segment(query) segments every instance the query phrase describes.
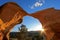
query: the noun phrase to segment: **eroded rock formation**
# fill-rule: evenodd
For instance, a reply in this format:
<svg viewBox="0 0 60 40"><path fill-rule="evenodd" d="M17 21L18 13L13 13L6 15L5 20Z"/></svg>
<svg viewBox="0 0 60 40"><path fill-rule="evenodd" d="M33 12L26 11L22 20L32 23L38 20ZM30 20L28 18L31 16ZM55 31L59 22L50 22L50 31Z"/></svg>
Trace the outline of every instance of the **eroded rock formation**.
<svg viewBox="0 0 60 40"><path fill-rule="evenodd" d="M7 3L6 3L0 7L0 26L1 24L0 31L0 40L3 40L1 39L5 40L6 39L7 40L6 36L7 36L11 29L17 24L22 22L23 18L24 15L25 17L25 13L27 16L27 13L20 7L15 3L11 2Z"/></svg>
<svg viewBox="0 0 60 40"><path fill-rule="evenodd" d="M34 13L29 16L34 16L32 17L36 18L40 21L41 21L43 28L46 29L45 32L45 34L47 38L47 40L53 39L54 40L60 40L60 10L57 10L53 8L48 8L50 9L47 9L40 11Z"/></svg>
<svg viewBox="0 0 60 40"><path fill-rule="evenodd" d="M27 13L19 6L15 3L13 2L9 2L7 3L6 3L0 7L0 11L1 9L0 14L0 18L5 22L6 22L10 21L17 12L19 12L22 17Z"/></svg>
<svg viewBox="0 0 60 40"><path fill-rule="evenodd" d="M1 24L1 23L6 23L7 22L9 23L13 19L14 20L14 17L16 17L16 19L18 19L16 22L14 21L11 22L11 25L10 24L8 26L6 26L7 27L7 29L5 28L5 30L3 32L6 32L4 34L6 33L7 36L7 33L9 33L11 29L14 27L14 25L16 25L18 22L21 22L24 16L28 15L28 16L31 16L39 20L42 23L43 28L45 29L45 32L44 32L46 36L46 38L47 40L53 39L53 40L60 40L60 10L57 10L53 8L45 9L46 10L39 11L32 14L27 14L27 12L26 12L20 7L16 3L10 2L3 5L0 7L0 19L1 19L1 23L0 23ZM17 17L15 16L17 14L17 12L20 12L18 13L19 16L17 16ZM18 19L19 16L21 16L21 18ZM13 24L12 22L14 22ZM17 22L17 21L19 21ZM2 21L3 21L3 22ZM7 31L8 30L8 31Z"/></svg>

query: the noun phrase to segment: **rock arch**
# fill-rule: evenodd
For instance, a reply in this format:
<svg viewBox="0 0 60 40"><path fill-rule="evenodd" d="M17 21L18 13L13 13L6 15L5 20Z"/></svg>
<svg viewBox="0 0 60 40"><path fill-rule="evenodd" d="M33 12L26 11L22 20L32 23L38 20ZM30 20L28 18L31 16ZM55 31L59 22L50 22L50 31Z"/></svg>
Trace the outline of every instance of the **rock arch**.
<svg viewBox="0 0 60 40"><path fill-rule="evenodd" d="M39 20L39 22L40 20L42 24L45 29L47 29L45 32L45 34L47 38L47 40L48 40L52 39L53 36L53 39L54 40L60 40L59 36L60 37L59 33L60 33L59 29L60 31L60 10L57 10L53 8L46 9L41 11L36 12L32 14L29 14L22 9L22 8L17 5L15 4L17 3L9 2L5 4L1 7L0 8L0 16L1 20L5 23L11 21L18 11L20 13L18 14L22 17L19 19L18 21L17 19L17 21L22 22L20 21L19 21L20 19L24 19L22 18L27 15L30 16L31 16ZM14 26L14 25L18 24L16 23L17 24L13 24L12 29ZM6 27L8 27L8 28L12 25L10 25ZM57 26L58 24L58 28ZM5 32L4 30L3 32ZM54 25L55 24L57 25ZM9 28L9 30L10 30L10 29ZM8 30L8 32L9 32L9 31ZM54 34L55 34L55 35L54 36Z"/></svg>

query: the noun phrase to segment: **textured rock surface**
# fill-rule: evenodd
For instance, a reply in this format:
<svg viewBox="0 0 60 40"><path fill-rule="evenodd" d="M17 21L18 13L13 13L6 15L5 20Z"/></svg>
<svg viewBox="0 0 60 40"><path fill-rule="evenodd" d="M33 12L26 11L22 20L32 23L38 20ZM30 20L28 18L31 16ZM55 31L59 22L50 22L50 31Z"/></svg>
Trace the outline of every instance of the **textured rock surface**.
<svg viewBox="0 0 60 40"><path fill-rule="evenodd" d="M21 16L24 17L22 16L26 14L25 10L24 12L23 9L16 4L17 3L10 2L8 3L6 3L0 7L0 11L1 9L0 14L0 18L5 22L6 22L10 21L17 12L20 12Z"/></svg>
<svg viewBox="0 0 60 40"><path fill-rule="evenodd" d="M19 14L22 17L18 20L20 24L22 22L23 16L24 16L28 14L20 7L16 3L10 2L5 4L0 7L0 18L3 21L3 23L10 22L10 24L8 23L9 25L7 26L6 25L2 27L2 28L5 28L4 30L3 33L2 33L3 35L1 35L2 36L2 38L0 37L1 40L2 40L3 37L3 40L8 39L6 37L10 31L16 25L16 23L13 24L12 22L14 22L12 21L12 22L10 22L16 14L17 12L19 12ZM12 24L11 26L10 24ZM7 27L5 28L5 26ZM15 21L16 19L14 20ZM2 32L1 30L0 30ZM4 37L3 36L4 35ZM18 18L18 17L17 17ZM0 28L1 29L1 28Z"/></svg>
<svg viewBox="0 0 60 40"><path fill-rule="evenodd" d="M57 10L53 8L45 9L46 10L38 11L38 12L36 12L30 15L30 16L32 16L38 19L42 23L42 25L44 27L44 29L47 29L45 30L45 33L47 37L47 40L51 39L52 36L54 38L54 40L60 40L60 34L59 34L60 33L60 10ZM55 35L54 34L55 34ZM54 37L53 36L54 36ZM56 36L56 37L55 36ZM55 38L54 37L55 37ZM58 38L57 37L58 37Z"/></svg>
<svg viewBox="0 0 60 40"><path fill-rule="evenodd" d="M60 10L57 10L53 8L46 9L41 11L36 12L32 14L28 14L20 7L15 3L10 2L8 3L7 3L0 7L0 17L3 21L5 24L5 22L9 22L14 16L18 11L19 11L23 19L23 16L29 15L27 16L33 16L33 17L38 19L42 24L44 28L45 30L46 28L45 32L44 32L47 38L47 40L51 39L56 40L60 40ZM12 25L12 27L13 27L13 26ZM8 26L8 28L9 28L9 27ZM54 36L54 34L55 34L55 35Z"/></svg>

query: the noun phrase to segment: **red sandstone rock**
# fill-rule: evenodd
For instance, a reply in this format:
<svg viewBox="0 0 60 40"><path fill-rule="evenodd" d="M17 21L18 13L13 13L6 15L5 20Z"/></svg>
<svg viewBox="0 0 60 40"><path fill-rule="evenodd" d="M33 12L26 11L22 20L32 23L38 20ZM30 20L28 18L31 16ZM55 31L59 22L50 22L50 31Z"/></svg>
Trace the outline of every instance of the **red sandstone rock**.
<svg viewBox="0 0 60 40"><path fill-rule="evenodd" d="M59 35L60 32L60 10L57 10L53 8L48 8L50 9L47 9L40 11L34 13L29 16L33 16L33 17L38 19L42 24L42 26L46 29L48 29L44 32L46 32L46 35L49 39L48 40L51 38L49 37L53 37L54 33L56 37L58 37L59 40L60 40L60 33ZM56 38L54 39L58 40ZM58 34L58 35L57 35L57 34Z"/></svg>
<svg viewBox="0 0 60 40"><path fill-rule="evenodd" d="M18 20L21 23L22 22L23 16L27 15L27 13L20 7L16 3L13 3L13 2L8 2L8 3L6 3L0 7L0 18L5 24L6 22L10 22L13 17L15 16L18 11L19 13L22 16L22 18L20 18L20 20ZM3 31L3 33L2 33L3 35L1 35L2 36L2 38L0 37L1 40L5 40L6 39L7 40L7 37L6 37L10 31L16 25L16 23L13 24L12 25L7 26L7 28L5 28L5 30ZM4 37L3 36L4 35ZM2 39L2 38L4 38Z"/></svg>
<svg viewBox="0 0 60 40"><path fill-rule="evenodd" d="M20 7L15 3L10 2L3 5L3 6L0 7L0 17L4 22L7 22L10 21L13 17L19 11L21 15L23 17L23 16L26 16L26 15L33 16L34 18L37 18L42 23L43 27L48 30L45 30L45 34L46 34L47 40L48 40L52 38L53 40L60 40L60 34L59 33L60 33L60 10L57 10L53 8L45 9L45 10L39 11L32 14L28 14ZM54 34L55 34L55 35ZM54 36L53 36L54 35ZM53 38L52 37L53 37Z"/></svg>
<svg viewBox="0 0 60 40"><path fill-rule="evenodd" d="M5 22L6 22L10 21L17 12L21 12L20 13L23 18L23 15L27 14L22 8L15 3L13 2L9 2L7 3L6 3L0 7L0 11L1 9L0 14L0 18Z"/></svg>

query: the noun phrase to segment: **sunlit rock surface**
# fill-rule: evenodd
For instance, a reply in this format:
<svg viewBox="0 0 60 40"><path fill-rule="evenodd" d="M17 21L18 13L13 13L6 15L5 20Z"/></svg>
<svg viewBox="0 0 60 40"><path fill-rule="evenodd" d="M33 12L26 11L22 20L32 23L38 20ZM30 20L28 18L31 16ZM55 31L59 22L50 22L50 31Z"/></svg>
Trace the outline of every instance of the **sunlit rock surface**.
<svg viewBox="0 0 60 40"><path fill-rule="evenodd" d="M49 8L41 11L36 12L32 14L27 14L27 12L26 12L20 7L15 3L11 2L7 3L1 6L0 9L0 17L3 21L5 24L5 22L9 22L14 16L18 11L19 11L23 19L23 16L29 15L27 16L33 16L33 17L38 19L42 24L42 25L44 28L45 29L46 29L44 33L45 33L46 37L47 40L53 39L54 40L60 40L60 10L57 10L53 8ZM9 27L8 26L8 28L9 28Z"/></svg>
<svg viewBox="0 0 60 40"><path fill-rule="evenodd" d="M46 39L49 40L50 38L54 40L60 40L60 34L59 33L60 33L60 10L57 10L53 8L45 9L46 10L38 11L38 12L36 12L30 15L30 16L33 16L34 18L37 18L38 20L41 21L42 24L44 28L44 29L47 29L45 30L45 33L48 38ZM51 38L52 36L53 38ZM55 35L54 35L55 34ZM54 36L54 37L53 36ZM56 36L56 37L55 37ZM55 37L55 38L54 37ZM54 38L54 39L53 38Z"/></svg>
<svg viewBox="0 0 60 40"><path fill-rule="evenodd" d="M3 23L10 22L10 23L8 23L9 25L7 27L6 25L2 27L2 30L4 27L5 29L2 31L1 32L4 32L2 33L3 35L1 35L2 36L2 38L0 37L1 40L5 40L6 39L7 40L7 37L6 36L7 36L7 34L10 32L11 29L17 24L17 22L16 23L12 24L13 21L12 22L10 22L16 14L17 12L19 12L19 14L20 14L21 18L18 20L18 23L21 23L23 19L23 16L24 16L28 14L20 7L16 3L12 2L5 3L5 4L0 7L0 18L3 21ZM14 20L15 21L16 19ZM18 16L17 17L18 18ZM4 37L3 36L4 35ZM1 23L0 23L1 24ZM5 28L6 27L6 28ZM0 28L1 29L1 28Z"/></svg>

